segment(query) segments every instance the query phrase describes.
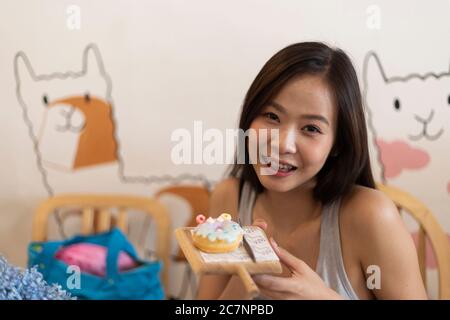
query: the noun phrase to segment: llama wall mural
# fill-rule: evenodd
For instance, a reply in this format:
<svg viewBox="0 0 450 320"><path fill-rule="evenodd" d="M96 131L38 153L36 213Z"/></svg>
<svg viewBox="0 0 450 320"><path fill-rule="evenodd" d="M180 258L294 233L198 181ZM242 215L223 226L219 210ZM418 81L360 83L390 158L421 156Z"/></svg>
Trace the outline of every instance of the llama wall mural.
<svg viewBox="0 0 450 320"><path fill-rule="evenodd" d="M450 73L446 71L440 73L410 74L403 76L388 76L384 69L379 56L374 52L369 52L365 58L363 72L364 89L369 133L372 138L377 161L374 167L378 168L376 179L403 189L417 197L432 210L439 222L446 231L450 233ZM435 261L429 246L427 252L427 267L431 269L435 268Z"/></svg>
<svg viewBox="0 0 450 320"><path fill-rule="evenodd" d="M34 146L38 168L41 172L44 185L49 194L65 192L87 192L103 190L136 193L148 195L150 190L145 186L155 183L176 183L184 180L199 181L205 184L210 184L204 176L185 173L175 176L168 175L128 176L124 173L124 164L122 160L117 132L117 120L114 113L114 106L111 95L112 81L106 70L98 47L94 44L88 44L82 55L82 66L81 71L57 72L37 75L25 52L17 52L14 61L14 71L16 82L16 95L22 110L23 117Z"/></svg>

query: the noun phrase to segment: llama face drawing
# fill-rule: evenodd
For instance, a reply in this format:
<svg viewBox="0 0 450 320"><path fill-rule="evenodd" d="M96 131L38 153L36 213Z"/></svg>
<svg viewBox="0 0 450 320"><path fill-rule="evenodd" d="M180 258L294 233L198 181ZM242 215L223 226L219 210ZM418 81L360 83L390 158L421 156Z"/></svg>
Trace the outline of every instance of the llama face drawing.
<svg viewBox="0 0 450 320"><path fill-rule="evenodd" d="M364 91L369 132L378 160L373 163L374 169L380 168L380 175L376 176L376 180L395 185L400 188L419 198L433 213L446 232L450 232L450 168L450 72L437 73L413 74L400 77L388 77L385 72L378 56L372 52L366 56L363 69ZM428 243L427 248L427 267L433 270L436 266L436 262ZM412 226L413 237L417 238L417 234Z"/></svg>
<svg viewBox="0 0 450 320"><path fill-rule="evenodd" d="M201 174L182 173L176 176L165 174L125 175L125 164L119 150L117 127L111 95L112 82L106 71L99 49L95 44L88 44L81 55L81 71L72 71L38 74L27 56L24 52L18 52L14 59L14 72L16 83L16 94L27 129L33 144L33 150L37 158L37 165L41 175L43 184L49 195L64 192L117 192L148 195L150 184L178 183L184 180L199 181L208 186L209 180Z"/></svg>
<svg viewBox="0 0 450 320"><path fill-rule="evenodd" d="M71 172L91 166L96 166L117 161L117 143L115 137L115 124L112 113L112 106L110 102L110 81L104 69L102 60L98 49L92 45L88 45L84 51L82 58L82 70L78 72L55 73L46 75L37 75L26 55L21 52L16 55L14 66L17 88L17 96L23 110L23 115L42 165L47 170L51 170Z"/></svg>
<svg viewBox="0 0 450 320"><path fill-rule="evenodd" d="M450 146L450 73L446 72L439 74L430 73L422 75L414 74L403 77L387 77L379 58L375 53L371 53L366 56L364 67L364 92L368 116L369 127L374 137L383 169L384 179L391 179L397 177L406 172L424 170L432 161L438 164Z"/></svg>

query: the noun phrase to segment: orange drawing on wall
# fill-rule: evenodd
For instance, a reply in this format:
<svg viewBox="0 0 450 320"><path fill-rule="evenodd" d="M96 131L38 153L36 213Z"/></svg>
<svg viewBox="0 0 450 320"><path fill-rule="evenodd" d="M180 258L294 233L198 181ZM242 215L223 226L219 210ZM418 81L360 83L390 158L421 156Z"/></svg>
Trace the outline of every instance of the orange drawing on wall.
<svg viewBox="0 0 450 320"><path fill-rule="evenodd" d="M46 115L38 139L44 162L49 166L53 165L56 168L70 170L76 170L84 167L102 164L112 162L117 160L117 144L114 135L115 126L112 117L111 105L107 102L99 98L90 96L87 94L83 96L74 96L58 100L48 103L47 109L59 108L59 114L66 118L63 124L55 124L48 120ZM55 149L55 135L62 135L66 143L60 148L67 148L66 153Z"/></svg>

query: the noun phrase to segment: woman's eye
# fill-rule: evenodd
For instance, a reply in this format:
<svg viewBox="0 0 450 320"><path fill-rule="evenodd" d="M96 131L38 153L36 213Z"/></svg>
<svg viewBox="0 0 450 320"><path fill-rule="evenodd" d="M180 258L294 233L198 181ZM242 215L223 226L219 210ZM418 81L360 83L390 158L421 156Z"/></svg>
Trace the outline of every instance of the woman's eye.
<svg viewBox="0 0 450 320"><path fill-rule="evenodd" d="M321 133L320 129L315 126L311 125L309 125L304 127L304 130L310 133Z"/></svg>
<svg viewBox="0 0 450 320"><path fill-rule="evenodd" d="M270 120L279 122L279 118L275 113L271 112L267 112L262 115Z"/></svg>

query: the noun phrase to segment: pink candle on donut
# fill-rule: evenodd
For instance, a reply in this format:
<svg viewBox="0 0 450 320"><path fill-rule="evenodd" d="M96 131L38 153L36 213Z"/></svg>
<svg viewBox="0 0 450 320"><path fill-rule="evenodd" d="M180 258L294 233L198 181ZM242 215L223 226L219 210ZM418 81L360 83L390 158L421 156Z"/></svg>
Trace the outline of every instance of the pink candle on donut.
<svg viewBox="0 0 450 320"><path fill-rule="evenodd" d="M197 224L201 224L205 222L206 218L204 215L200 214L196 216L196 220Z"/></svg>

